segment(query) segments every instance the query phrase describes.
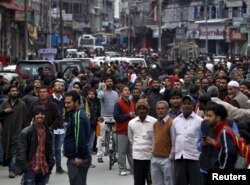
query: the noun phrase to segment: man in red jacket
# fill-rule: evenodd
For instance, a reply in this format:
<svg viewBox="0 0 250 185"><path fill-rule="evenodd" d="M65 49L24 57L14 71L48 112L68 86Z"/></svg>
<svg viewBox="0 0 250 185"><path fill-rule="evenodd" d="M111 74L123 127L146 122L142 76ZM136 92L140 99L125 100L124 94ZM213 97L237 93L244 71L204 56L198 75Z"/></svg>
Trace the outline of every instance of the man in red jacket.
<svg viewBox="0 0 250 185"><path fill-rule="evenodd" d="M127 86L123 86L120 88L120 92L121 98L119 98L116 104L115 104L113 116L116 121L116 129L117 139L118 153L118 157L119 175L123 176L127 175L126 160L127 156L128 160L130 167L131 173L133 168L132 150L132 146L128 138L128 123L131 119L135 117L134 107L134 103L133 102L129 100L130 92L129 87Z"/></svg>

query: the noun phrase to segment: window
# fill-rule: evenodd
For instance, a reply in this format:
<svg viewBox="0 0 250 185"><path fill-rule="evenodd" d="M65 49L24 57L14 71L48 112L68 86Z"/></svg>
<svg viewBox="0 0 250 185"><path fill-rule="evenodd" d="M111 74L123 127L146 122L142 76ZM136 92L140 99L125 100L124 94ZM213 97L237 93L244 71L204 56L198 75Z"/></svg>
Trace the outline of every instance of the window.
<svg viewBox="0 0 250 185"><path fill-rule="evenodd" d="M200 10L199 17L203 19L204 17L204 10L203 6L199 8L201 9Z"/></svg>
<svg viewBox="0 0 250 185"><path fill-rule="evenodd" d="M211 11L211 19L215 19L216 17L216 7L214 6L212 6Z"/></svg>
<svg viewBox="0 0 250 185"><path fill-rule="evenodd" d="M239 17L239 12L240 12L238 7L233 7L232 10L232 17Z"/></svg>
<svg viewBox="0 0 250 185"><path fill-rule="evenodd" d="M198 17L198 7L195 6L194 9L194 19L196 20Z"/></svg>
<svg viewBox="0 0 250 185"><path fill-rule="evenodd" d="M224 6L224 14L223 18L229 18L229 8L226 6Z"/></svg>

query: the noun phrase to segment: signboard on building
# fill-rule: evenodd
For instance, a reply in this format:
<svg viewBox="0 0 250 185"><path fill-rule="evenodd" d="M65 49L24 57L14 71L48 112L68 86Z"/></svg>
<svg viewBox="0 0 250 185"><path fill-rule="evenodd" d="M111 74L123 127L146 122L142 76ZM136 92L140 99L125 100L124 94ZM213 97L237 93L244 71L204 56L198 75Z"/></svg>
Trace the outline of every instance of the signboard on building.
<svg viewBox="0 0 250 185"><path fill-rule="evenodd" d="M206 24L202 24L201 26L200 24L199 30L200 34L199 36L200 40L206 40L206 35L208 36L208 40L223 40L225 37L224 33L225 29L224 24L207 24L207 32L206 29Z"/></svg>
<svg viewBox="0 0 250 185"><path fill-rule="evenodd" d="M17 11L16 9L15 14L15 21L24 21L24 11Z"/></svg>
<svg viewBox="0 0 250 185"><path fill-rule="evenodd" d="M227 40L230 42L231 41L246 41L247 37L246 34L241 33L240 29L230 29L229 32Z"/></svg>
<svg viewBox="0 0 250 185"><path fill-rule="evenodd" d="M64 23L64 27L72 27L72 21L63 21Z"/></svg>
<svg viewBox="0 0 250 185"><path fill-rule="evenodd" d="M75 30L81 30L82 32L83 28L90 28L90 24L89 23L81 22L73 21L72 24L72 28Z"/></svg>

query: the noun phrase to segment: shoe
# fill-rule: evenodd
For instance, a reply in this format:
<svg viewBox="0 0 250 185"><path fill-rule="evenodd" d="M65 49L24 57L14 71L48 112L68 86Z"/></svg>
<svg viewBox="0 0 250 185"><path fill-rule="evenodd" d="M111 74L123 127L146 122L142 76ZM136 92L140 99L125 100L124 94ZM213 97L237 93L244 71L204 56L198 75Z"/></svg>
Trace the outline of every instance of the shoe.
<svg viewBox="0 0 250 185"><path fill-rule="evenodd" d="M127 174L128 173L124 170L122 171L120 171L119 174L121 176L126 176Z"/></svg>
<svg viewBox="0 0 250 185"><path fill-rule="evenodd" d="M95 168L96 167L93 163L92 165L91 163L90 168Z"/></svg>
<svg viewBox="0 0 250 185"><path fill-rule="evenodd" d="M98 163L103 163L104 162L102 158L98 158Z"/></svg>
<svg viewBox="0 0 250 185"><path fill-rule="evenodd" d="M56 170L56 173L62 174L65 173L65 170L62 169L62 167L58 167Z"/></svg>
<svg viewBox="0 0 250 185"><path fill-rule="evenodd" d="M15 173L12 171L10 171L9 174L9 178L15 178Z"/></svg>

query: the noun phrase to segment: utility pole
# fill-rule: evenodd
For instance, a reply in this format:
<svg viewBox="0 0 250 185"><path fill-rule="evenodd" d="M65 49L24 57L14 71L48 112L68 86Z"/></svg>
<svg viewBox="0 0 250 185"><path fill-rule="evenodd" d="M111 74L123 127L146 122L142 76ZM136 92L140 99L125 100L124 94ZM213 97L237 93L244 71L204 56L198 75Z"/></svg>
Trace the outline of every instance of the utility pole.
<svg viewBox="0 0 250 185"><path fill-rule="evenodd" d="M52 0L49 0L48 7L49 5L48 10L49 12L48 17L49 15L48 20L48 24L49 32L47 36L47 48L51 48L51 39L52 27L51 23L52 25L51 21L52 13L51 5L52 7Z"/></svg>
<svg viewBox="0 0 250 185"><path fill-rule="evenodd" d="M128 34L128 47L129 55L131 55L131 14L130 16L131 12L131 0L128 0L128 17L129 15L128 20L128 27L129 25Z"/></svg>
<svg viewBox="0 0 250 185"><path fill-rule="evenodd" d="M207 11L208 7L208 0L206 0L205 3L205 23L206 33L205 48L205 52L208 53L208 23L207 25L208 19L208 9Z"/></svg>
<svg viewBox="0 0 250 185"><path fill-rule="evenodd" d="M248 20L250 19L250 0L248 0L247 10L248 8L247 12L248 16ZM250 42L250 27L249 20L248 23L248 45Z"/></svg>
<svg viewBox="0 0 250 185"><path fill-rule="evenodd" d="M28 27L27 12L28 0L24 0L24 59L27 60L28 60Z"/></svg>
<svg viewBox="0 0 250 185"><path fill-rule="evenodd" d="M61 44L60 42L61 50L61 57L64 58L64 54L63 39L63 25L64 27L63 23L62 10L63 6L62 8L62 0L59 0L60 8L60 34Z"/></svg>
<svg viewBox="0 0 250 185"><path fill-rule="evenodd" d="M162 1L160 0L158 0L158 23L159 21L158 26L158 33L159 31L158 35L159 33L158 38L158 51L161 52L162 50L161 42L162 38Z"/></svg>

